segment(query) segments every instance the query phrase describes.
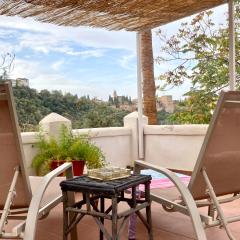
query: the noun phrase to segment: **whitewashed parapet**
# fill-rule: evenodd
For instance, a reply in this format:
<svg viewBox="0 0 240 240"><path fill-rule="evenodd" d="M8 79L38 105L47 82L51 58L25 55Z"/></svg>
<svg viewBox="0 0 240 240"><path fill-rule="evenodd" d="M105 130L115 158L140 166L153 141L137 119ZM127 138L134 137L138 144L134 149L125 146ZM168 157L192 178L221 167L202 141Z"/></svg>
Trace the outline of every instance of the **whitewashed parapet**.
<svg viewBox="0 0 240 240"><path fill-rule="evenodd" d="M132 132L130 128L124 127L109 127L107 128L101 128L81 129L77 129L73 130L73 134L88 134L88 135L93 143L94 142L97 146L101 148L106 157L106 162L111 165L113 166L126 167L126 166L131 164L133 161L131 157L131 150L132 152L131 146Z"/></svg>
<svg viewBox="0 0 240 240"><path fill-rule="evenodd" d="M130 136L131 134L131 128L123 127L109 127L105 128L92 128L78 129L72 130L73 134L78 134L83 135L87 134L89 137L94 138L106 137L115 136Z"/></svg>
<svg viewBox="0 0 240 240"><path fill-rule="evenodd" d="M157 134L164 135L184 135L188 136L195 135L205 135L208 125L204 124L193 124L189 125L146 125L144 128L144 134L151 135L159 135Z"/></svg>
<svg viewBox="0 0 240 240"><path fill-rule="evenodd" d="M139 159L139 137L138 130L139 132L138 125L138 112L133 112L124 117L124 127L126 127L130 128L132 132L131 141L131 155L132 161L131 165L133 164L134 160ZM147 126L148 122L148 118L147 117L143 115L142 120L142 127Z"/></svg>
<svg viewBox="0 0 240 240"><path fill-rule="evenodd" d="M70 130L72 130L72 124L70 120L56 113L50 113L39 122L39 125L41 130L46 136L50 136L54 137L58 139L60 132L61 134L61 129L63 125L69 129Z"/></svg>
<svg viewBox="0 0 240 240"><path fill-rule="evenodd" d="M109 127L107 128L100 128L82 129L78 129L72 130L73 134L88 134L91 140L97 144L102 150L106 157L106 161L112 165L121 167L125 167L133 162L131 151L132 129L128 127ZM50 114L41 121L40 120L41 130L48 136L53 136L58 137L61 128L63 124L69 128L71 127L71 122L67 119L57 114ZM34 171L31 167L32 160L37 152L37 148L35 146L38 140L38 133L32 132L22 133L22 139L24 150L26 163L28 170L29 175L35 175Z"/></svg>
<svg viewBox="0 0 240 240"><path fill-rule="evenodd" d="M166 167L191 171L194 165L207 129L207 125L147 125L147 118L143 117L144 135L144 139L145 161ZM124 127L93 128L89 129L78 129L72 130L73 134L88 134L92 141L103 150L106 156L106 160L112 165L123 167L128 165L132 165L134 160L138 159L138 114L135 112L124 117ZM38 132L29 132L27 133L21 133L25 156L29 174L34 175L35 174L31 166L32 159L38 150L34 146L38 140ZM45 124L44 130L48 136L57 136L54 134L59 134L59 131L64 121L70 129L71 125L71 122L59 115L57 121L55 113L49 117L42 122Z"/></svg>
<svg viewBox="0 0 240 240"><path fill-rule="evenodd" d="M37 152L37 147L36 149L35 145L38 141L38 132L22 132L21 135L23 146L24 153L25 157L25 161L27 169L27 173L30 175L35 175L35 171L33 170L31 166L33 157L35 156Z"/></svg>
<svg viewBox="0 0 240 240"><path fill-rule="evenodd" d="M177 169L187 171L192 171L197 159L198 154L200 150L208 125L160 125L156 126L144 126L145 154L145 161L156 164L160 166L173 169Z"/></svg>

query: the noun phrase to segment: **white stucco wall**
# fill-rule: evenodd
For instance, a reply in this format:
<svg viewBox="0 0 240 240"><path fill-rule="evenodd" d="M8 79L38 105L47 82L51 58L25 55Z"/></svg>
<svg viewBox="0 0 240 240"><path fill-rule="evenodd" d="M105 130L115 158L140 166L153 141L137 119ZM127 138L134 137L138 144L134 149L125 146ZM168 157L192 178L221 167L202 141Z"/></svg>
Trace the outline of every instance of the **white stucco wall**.
<svg viewBox="0 0 240 240"><path fill-rule="evenodd" d="M31 165L33 157L36 155L37 151L35 145L37 142L37 132L23 132L25 133L21 133L22 140L24 153L25 155L25 160L27 171L29 175L35 175L35 171L32 169Z"/></svg>
<svg viewBox="0 0 240 240"><path fill-rule="evenodd" d="M145 161L169 168L191 171L195 163L207 129L207 125L158 125L154 126L148 125L144 125L144 131ZM89 134L91 141L95 142L102 150L106 157L106 161L111 165L115 166L124 167L128 165L133 165L134 160L137 160L138 150L137 116L134 112L124 118L125 127L96 128L88 129L81 129L73 130L73 134ZM31 166L31 162L37 151L36 145L37 141L37 133L33 132L28 132L26 133L21 133L27 169L30 175L34 175L35 173ZM53 124L51 120L51 125Z"/></svg>
<svg viewBox="0 0 240 240"><path fill-rule="evenodd" d="M188 171L192 171L194 166L204 138L208 125L164 125L152 126L148 125L144 127L145 153L145 161L167 168L184 170Z"/></svg>
<svg viewBox="0 0 240 240"><path fill-rule="evenodd" d="M130 128L118 127L111 127L109 128L101 128L83 129L73 130L74 135L75 134L87 134L91 137L91 141L93 141L97 146L101 148L106 157L106 162L112 166L125 167L128 165L132 164L131 153L131 140L132 132Z"/></svg>
<svg viewBox="0 0 240 240"><path fill-rule="evenodd" d="M125 167L128 165L132 164L131 151L131 128L118 127L114 128L114 127L111 128L82 129L74 130L73 131L74 134L84 134L88 133L90 135L91 139L95 144L101 148L106 157L107 163L114 166ZM29 175L35 175L35 171L31 166L32 160L37 152L36 144L37 142L37 133L31 132L27 132L25 133L21 133L25 158L27 169Z"/></svg>

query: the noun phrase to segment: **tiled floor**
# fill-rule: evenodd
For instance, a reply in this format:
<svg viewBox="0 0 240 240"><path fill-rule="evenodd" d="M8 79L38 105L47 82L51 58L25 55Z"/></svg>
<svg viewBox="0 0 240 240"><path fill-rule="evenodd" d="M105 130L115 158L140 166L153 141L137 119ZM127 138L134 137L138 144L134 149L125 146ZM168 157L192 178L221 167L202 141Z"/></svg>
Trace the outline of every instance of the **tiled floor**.
<svg viewBox="0 0 240 240"><path fill-rule="evenodd" d="M155 240L183 240L196 239L192 228L190 219L182 214L176 213L170 213L166 212L162 209L160 205L153 203L152 206L152 211L153 231ZM62 206L60 205L54 209L46 219L39 221L37 231L37 240L58 240L62 239ZM90 217L86 217L79 223L78 228L79 240L93 240L98 239L98 229L96 224L94 220ZM208 240L223 240L228 239L226 235L224 230L223 230L216 227L206 230ZM224 209L227 214L235 214L240 213L240 201L236 201L235 203L225 204ZM137 240L146 240L147 238L146 231L142 224L141 224L139 220L137 228ZM234 223L229 225L230 226L236 239L240 239L240 223ZM127 239L127 230L126 228L121 239ZM110 226L107 222L107 227L110 232Z"/></svg>

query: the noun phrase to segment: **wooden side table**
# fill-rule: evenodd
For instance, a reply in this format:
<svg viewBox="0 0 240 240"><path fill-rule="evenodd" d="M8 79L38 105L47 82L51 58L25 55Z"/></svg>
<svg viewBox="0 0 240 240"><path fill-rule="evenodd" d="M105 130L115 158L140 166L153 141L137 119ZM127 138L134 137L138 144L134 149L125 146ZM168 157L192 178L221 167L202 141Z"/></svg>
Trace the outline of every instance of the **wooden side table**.
<svg viewBox="0 0 240 240"><path fill-rule="evenodd" d="M128 220L131 214L136 213L143 223L148 232L148 239L153 240L152 231L151 215L150 188L151 176L138 174L134 174L127 178L109 181L94 180L86 176L82 176L72 179L64 181L60 184L63 194L63 216L64 220L63 227L63 239L66 240L68 235L74 227L74 226L80 222L85 215L89 215L92 216L100 229L100 240L104 237L108 240L117 240L119 239ZM72 205L69 204L68 197L68 192L81 192L83 195L83 199ZM136 189L140 183L145 185L145 196L141 199L137 199L136 194ZM127 202L129 206L129 209L118 213L118 202ZM112 233L111 236L104 226L104 219L112 221ZM111 199L111 206L105 209L105 199ZM124 191L131 188L131 196L127 198ZM146 208L146 220L139 210ZM100 208L96 205L96 200L100 200ZM123 218L122 222L118 225L118 220ZM74 216L70 218L70 214Z"/></svg>

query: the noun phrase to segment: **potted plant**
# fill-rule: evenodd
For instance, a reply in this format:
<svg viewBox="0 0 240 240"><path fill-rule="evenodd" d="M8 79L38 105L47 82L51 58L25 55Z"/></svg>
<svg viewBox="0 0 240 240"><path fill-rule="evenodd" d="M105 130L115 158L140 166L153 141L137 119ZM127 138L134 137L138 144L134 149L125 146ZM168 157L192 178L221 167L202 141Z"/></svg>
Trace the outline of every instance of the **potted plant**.
<svg viewBox="0 0 240 240"><path fill-rule="evenodd" d="M39 135L39 140L36 146L39 151L33 159L32 163L32 167L36 170L37 175L43 175L60 165L67 161L73 162L73 170L75 176L82 175L85 163L89 169L94 168L98 168L104 166L105 162L105 158L100 148L99 148L93 143L89 141L88 135L73 135L67 128L63 126L60 135L59 140L53 137L47 138L41 133Z"/></svg>

